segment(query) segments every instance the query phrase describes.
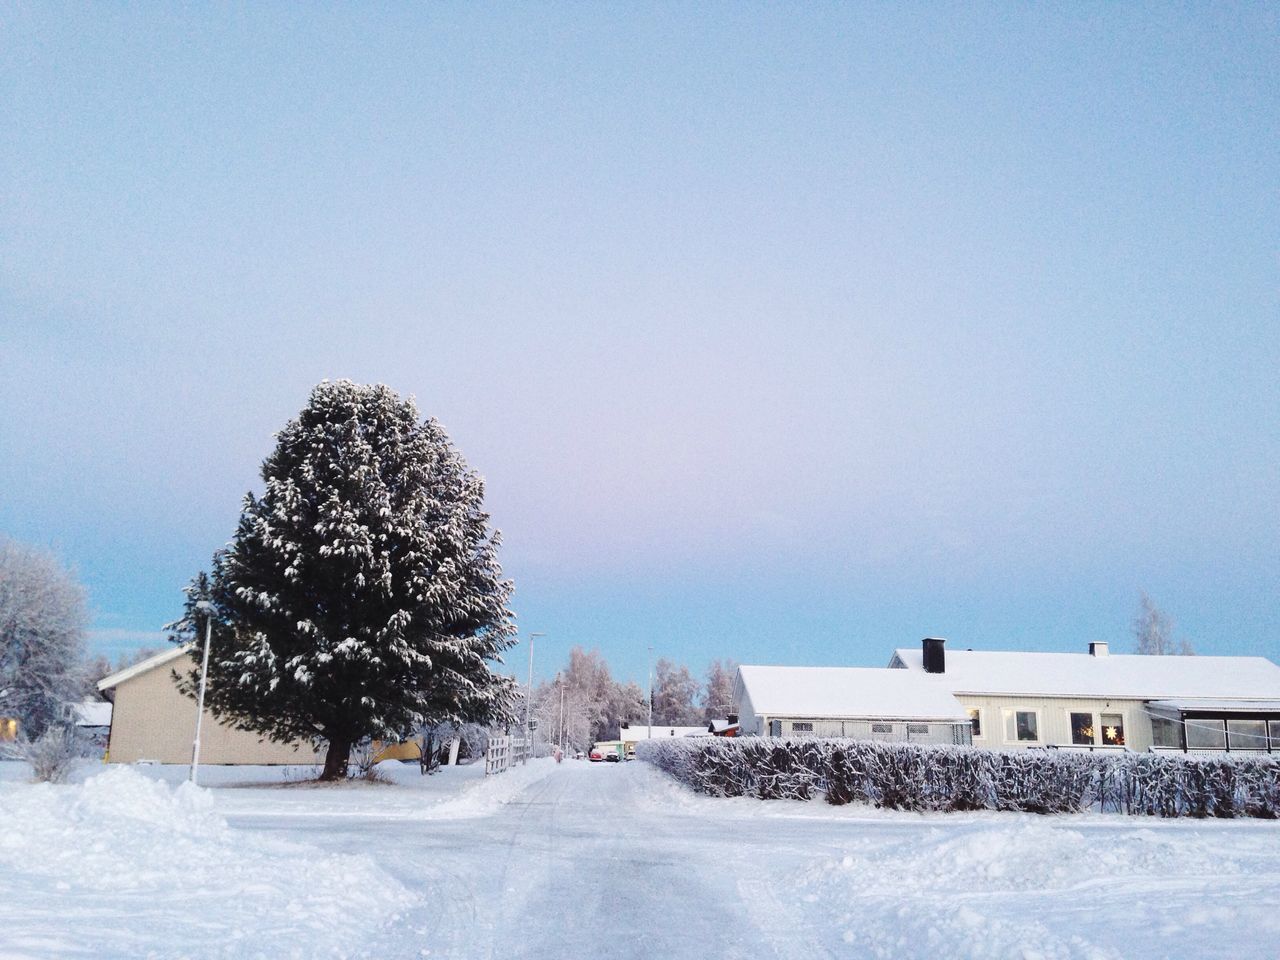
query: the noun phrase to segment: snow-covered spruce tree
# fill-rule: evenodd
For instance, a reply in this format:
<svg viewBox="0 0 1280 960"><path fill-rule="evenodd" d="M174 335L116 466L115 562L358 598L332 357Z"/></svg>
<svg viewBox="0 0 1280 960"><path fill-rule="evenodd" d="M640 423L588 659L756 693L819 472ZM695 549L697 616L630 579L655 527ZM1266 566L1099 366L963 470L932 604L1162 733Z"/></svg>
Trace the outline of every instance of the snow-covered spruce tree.
<svg viewBox="0 0 1280 960"><path fill-rule="evenodd" d="M509 581L503 579L496 552L500 539L482 508L483 482L464 462L437 421L419 419L416 407L385 386L325 381L314 389L304 410L277 435L278 445L262 466L263 495L247 494L234 540L216 556L208 588L216 614L206 703L218 717L276 740L323 740L328 744L322 779L344 778L352 747L365 738L407 738L426 723L509 723L515 684L490 670L515 640ZM199 587L194 583L178 634L193 639L203 634L203 620L195 609ZM183 678L190 693L198 681L198 667Z"/></svg>

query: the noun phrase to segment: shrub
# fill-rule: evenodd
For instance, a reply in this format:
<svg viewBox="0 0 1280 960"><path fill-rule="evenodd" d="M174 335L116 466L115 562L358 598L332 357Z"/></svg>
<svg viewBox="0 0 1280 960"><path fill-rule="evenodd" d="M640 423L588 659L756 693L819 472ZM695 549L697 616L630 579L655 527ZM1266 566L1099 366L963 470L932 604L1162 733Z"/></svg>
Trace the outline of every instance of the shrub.
<svg viewBox="0 0 1280 960"><path fill-rule="evenodd" d="M1096 810L1165 817L1280 817L1280 757L1188 757L1179 755L1091 753L1040 750L1000 752L973 748L834 739L724 738L698 737L640 742L636 755L707 795L809 800L819 792L833 805L861 802L899 810L1006 810L1048 814Z"/></svg>
<svg viewBox="0 0 1280 960"><path fill-rule="evenodd" d="M38 739L23 742L18 746L17 754L31 765L34 780L41 782L64 783L78 760L85 756L87 744L72 725L49 726Z"/></svg>

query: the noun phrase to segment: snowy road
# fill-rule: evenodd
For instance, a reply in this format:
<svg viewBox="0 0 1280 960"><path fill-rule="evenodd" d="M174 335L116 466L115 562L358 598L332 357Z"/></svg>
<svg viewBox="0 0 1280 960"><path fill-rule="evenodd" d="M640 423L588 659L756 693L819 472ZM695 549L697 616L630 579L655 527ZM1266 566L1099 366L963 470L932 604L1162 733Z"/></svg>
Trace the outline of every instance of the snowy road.
<svg viewBox="0 0 1280 960"><path fill-rule="evenodd" d="M374 956L612 960L665 958L817 960L828 957L943 958L1273 958L1280 929L1280 831L1275 823L1165 823L1109 817L1043 818L1020 815L923 816L696 797L645 765L567 763L532 783L487 816L385 824L319 817L305 826L310 841L337 852L367 851L373 841L381 864L411 890L437 891L403 928L386 929L370 947ZM233 818L247 828L271 829L272 818ZM298 839L300 825L291 818L279 827Z"/></svg>
<svg viewBox="0 0 1280 960"><path fill-rule="evenodd" d="M468 767L421 779L414 768L392 766L395 786L243 786L244 777L280 777L260 770L210 770L213 790L174 789L182 768L113 769L72 787L34 786L0 775L0 805L10 817L0 835L0 960L67 958L526 958L530 960L919 958L923 960L1275 958L1280 929L1280 825L1267 822L1167 822L1106 816L1047 818L1013 814L911 815L864 808L697 797L646 765L537 762L494 778Z"/></svg>

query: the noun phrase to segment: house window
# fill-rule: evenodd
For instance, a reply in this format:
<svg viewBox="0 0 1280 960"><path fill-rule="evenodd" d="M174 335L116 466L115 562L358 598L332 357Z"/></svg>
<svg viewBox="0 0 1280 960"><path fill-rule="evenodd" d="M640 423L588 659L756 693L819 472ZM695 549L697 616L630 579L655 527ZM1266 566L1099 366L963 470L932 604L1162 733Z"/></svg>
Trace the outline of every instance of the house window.
<svg viewBox="0 0 1280 960"><path fill-rule="evenodd" d="M1197 750L1226 750L1226 734L1223 720L1217 719L1185 719L1185 729L1188 749Z"/></svg>
<svg viewBox="0 0 1280 960"><path fill-rule="evenodd" d="M1263 750L1267 749L1266 722L1262 720L1233 719L1227 721L1227 730L1229 737L1229 749L1233 751L1238 750Z"/></svg>
<svg viewBox="0 0 1280 960"><path fill-rule="evenodd" d="M813 732L814 727L812 722L793 722L791 725L792 732Z"/></svg>
<svg viewBox="0 0 1280 960"><path fill-rule="evenodd" d="M981 712L979 708L969 708L967 711L972 732L972 738L981 738L982 734L981 717Z"/></svg>
<svg viewBox="0 0 1280 960"><path fill-rule="evenodd" d="M885 723L873 723L871 726L871 733L892 734L893 732L893 725Z"/></svg>
<svg viewBox="0 0 1280 960"><path fill-rule="evenodd" d="M1280 752L1280 720L1271 720L1269 723L1271 747L1271 752Z"/></svg>
<svg viewBox="0 0 1280 960"><path fill-rule="evenodd" d="M1038 725L1038 714L1034 711L1005 711L1005 742L1039 742Z"/></svg>
<svg viewBox="0 0 1280 960"><path fill-rule="evenodd" d="M1093 745L1096 741L1093 713L1070 712L1070 722L1072 743L1076 745Z"/></svg>
<svg viewBox="0 0 1280 960"><path fill-rule="evenodd" d="M928 734L929 730L929 726L926 724L907 724L907 734Z"/></svg>
<svg viewBox="0 0 1280 960"><path fill-rule="evenodd" d="M1123 746L1125 742L1124 719L1122 714L1105 714L1100 715L1100 722L1102 738L1102 744L1110 746Z"/></svg>
<svg viewBox="0 0 1280 960"><path fill-rule="evenodd" d="M1153 746L1160 747L1181 748L1181 743L1179 727L1177 722L1168 718L1151 717Z"/></svg>

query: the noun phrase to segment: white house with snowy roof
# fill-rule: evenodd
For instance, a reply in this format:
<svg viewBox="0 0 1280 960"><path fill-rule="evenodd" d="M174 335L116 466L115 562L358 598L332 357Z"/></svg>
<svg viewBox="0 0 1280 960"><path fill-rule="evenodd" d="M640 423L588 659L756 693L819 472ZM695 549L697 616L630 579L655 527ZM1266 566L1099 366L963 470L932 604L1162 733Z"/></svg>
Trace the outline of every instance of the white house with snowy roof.
<svg viewBox="0 0 1280 960"><path fill-rule="evenodd" d="M735 703L742 735L837 737L950 744L969 744L971 727L968 714L946 686L931 676L882 668L769 666L745 665L739 667L735 679Z"/></svg>
<svg viewBox="0 0 1280 960"><path fill-rule="evenodd" d="M918 649L896 649L887 668L742 666L736 678L735 699L744 734L835 737L964 744L996 749L1052 748L1084 750L1280 751L1280 666L1260 657L1110 655L1106 643L1091 643L1086 653L946 651L942 638L926 638Z"/></svg>
<svg viewBox="0 0 1280 960"><path fill-rule="evenodd" d="M1110 655L1107 643L1091 643L1086 653L946 651L942 638L926 638L919 649L896 649L888 666L913 676L930 679L953 695L972 720L973 744L998 749L1045 747L1085 749L1280 751L1280 667L1263 657Z"/></svg>

